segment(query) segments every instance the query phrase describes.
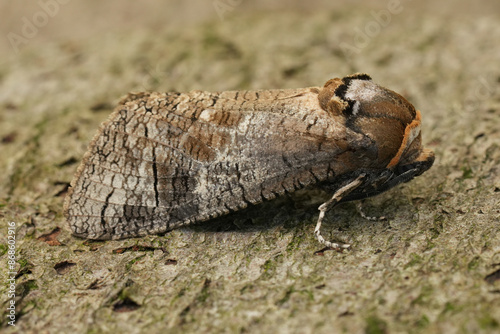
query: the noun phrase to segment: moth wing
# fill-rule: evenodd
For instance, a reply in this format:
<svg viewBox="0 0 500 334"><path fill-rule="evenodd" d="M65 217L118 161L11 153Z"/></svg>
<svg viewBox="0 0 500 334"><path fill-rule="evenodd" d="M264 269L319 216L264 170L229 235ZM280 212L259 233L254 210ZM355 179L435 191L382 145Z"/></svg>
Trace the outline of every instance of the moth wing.
<svg viewBox="0 0 500 334"><path fill-rule="evenodd" d="M72 182L65 204L65 214L74 234L91 239L116 239L164 232L186 224L207 220L328 179L356 168L357 159L370 159L370 152L363 154L359 151L368 147L363 136L350 132L339 119L335 119L319 108L316 93L306 90L206 93L197 91L185 94L142 93L126 97L95 136Z"/></svg>

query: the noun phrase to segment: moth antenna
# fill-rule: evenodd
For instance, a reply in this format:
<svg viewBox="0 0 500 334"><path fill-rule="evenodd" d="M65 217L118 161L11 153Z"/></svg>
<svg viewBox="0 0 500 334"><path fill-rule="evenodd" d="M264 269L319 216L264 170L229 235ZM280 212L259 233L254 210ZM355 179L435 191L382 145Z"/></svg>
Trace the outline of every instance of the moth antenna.
<svg viewBox="0 0 500 334"><path fill-rule="evenodd" d="M356 203L356 208L358 213L361 217L370 221L379 221L386 220L386 217L384 216L377 217L371 216L366 215L363 210L363 205L364 201L362 200L360 200L360 201Z"/></svg>
<svg viewBox="0 0 500 334"><path fill-rule="evenodd" d="M320 228L326 212L333 208L337 204L338 204L343 197L361 185L366 174L360 174L356 179L344 186L337 190L334 194L331 199L319 206L320 213L314 232L316 238L319 242L327 247L340 249L339 248L346 249L350 247L350 244L344 244L334 243L325 239L321 234Z"/></svg>

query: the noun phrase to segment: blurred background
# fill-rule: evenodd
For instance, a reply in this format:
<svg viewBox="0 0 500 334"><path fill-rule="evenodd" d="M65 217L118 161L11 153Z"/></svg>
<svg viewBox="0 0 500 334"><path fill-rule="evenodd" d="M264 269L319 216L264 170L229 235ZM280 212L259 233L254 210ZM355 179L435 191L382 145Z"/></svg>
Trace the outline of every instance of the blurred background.
<svg viewBox="0 0 500 334"><path fill-rule="evenodd" d="M347 10L353 10L369 14L370 10L382 9L392 2L412 11L424 12L431 16L442 14L448 19L463 19L484 16L494 16L500 8L497 1L482 1L480 4L472 1L456 1L446 0L437 2L428 0L418 1L384 1L378 2L358 0L341 0L337 1L313 0L306 2L297 0L279 1L256 0L252 1L236 0L224 0L188 1L174 0L162 1L146 0L141 2L110 0L105 2L94 0L85 1L69 0L54 0L61 8L55 9L56 13L51 8L54 1L46 0L44 1L1 1L0 8L3 14L0 24L0 30L5 37L8 32L20 33L23 16L31 20L38 11L50 8L50 21L42 27L35 38L30 38L32 43L52 41L88 39L104 33L117 32L130 32L141 30L155 32L159 30L186 27L199 22L221 18L220 13L224 13L224 19L254 12L273 12L275 16L285 15L289 12L298 12L305 15L320 11L330 11L343 12ZM9 42L3 37L1 46L2 52L6 53Z"/></svg>
<svg viewBox="0 0 500 334"><path fill-rule="evenodd" d="M313 0L306 2L297 0L279 1L256 0L252 1L236 0L224 0L188 1L174 0L162 1L146 0L141 2L110 0L105 2L94 0L85 1L69 0L54 1L61 6L56 15L51 15L49 20L34 37L30 38L30 44L43 43L53 41L75 40L96 38L105 33L146 31L153 34L163 30L184 28L203 21L239 16L253 12L262 14L272 12L276 16L287 15L290 11L305 14L321 11L345 12L350 10L368 14L371 10L384 9L391 1L384 1L379 2L358 0L341 0L337 1ZM436 2L428 0L418 1L402 1L392 1L401 5L405 10L422 12L432 17L436 14L441 14L448 20L464 20L486 16L494 16L500 9L500 4L496 1L483 1L479 3L471 1L454 1L448 0ZM37 12L51 6L52 1L1 1L0 8L3 14L0 23L0 30L5 37L10 32L20 33L23 23L22 18L27 17L30 21ZM7 38L2 38L0 46L4 57L12 53ZM236 24L233 20L228 24Z"/></svg>

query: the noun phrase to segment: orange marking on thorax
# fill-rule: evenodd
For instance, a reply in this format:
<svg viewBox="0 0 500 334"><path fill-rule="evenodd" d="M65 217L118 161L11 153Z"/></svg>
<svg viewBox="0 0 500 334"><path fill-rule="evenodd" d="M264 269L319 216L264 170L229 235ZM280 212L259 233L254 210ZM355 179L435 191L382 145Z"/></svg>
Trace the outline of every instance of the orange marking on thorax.
<svg viewBox="0 0 500 334"><path fill-rule="evenodd" d="M410 146L413 140L417 137L420 130L421 118L421 114L419 110L417 110L415 119L406 127L403 140L401 145L396 155L392 159L386 167L389 168L397 165L406 149Z"/></svg>

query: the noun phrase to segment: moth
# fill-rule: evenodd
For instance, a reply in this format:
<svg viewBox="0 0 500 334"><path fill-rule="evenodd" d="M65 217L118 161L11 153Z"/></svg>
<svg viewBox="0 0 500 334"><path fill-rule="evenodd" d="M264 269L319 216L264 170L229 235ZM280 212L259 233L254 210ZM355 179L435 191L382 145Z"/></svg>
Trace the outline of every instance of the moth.
<svg viewBox="0 0 500 334"><path fill-rule="evenodd" d="M277 90L171 93L146 92L131 94L122 99L107 121L103 123L91 143L72 181L65 201L64 212L74 236L92 239L117 239L163 233L181 226L209 220L306 187L321 187L333 194L331 199L319 207L320 214L315 230L317 240L328 247L346 248L350 245L326 241L321 234L320 229L325 213L341 202L358 200L377 195L401 183L407 182L429 169L434 161L434 153L421 145L421 113L399 94L375 84L367 74L358 74L332 79L322 87Z"/></svg>

